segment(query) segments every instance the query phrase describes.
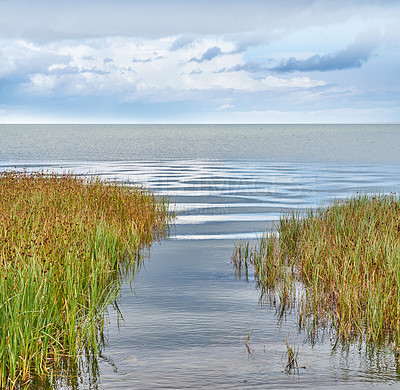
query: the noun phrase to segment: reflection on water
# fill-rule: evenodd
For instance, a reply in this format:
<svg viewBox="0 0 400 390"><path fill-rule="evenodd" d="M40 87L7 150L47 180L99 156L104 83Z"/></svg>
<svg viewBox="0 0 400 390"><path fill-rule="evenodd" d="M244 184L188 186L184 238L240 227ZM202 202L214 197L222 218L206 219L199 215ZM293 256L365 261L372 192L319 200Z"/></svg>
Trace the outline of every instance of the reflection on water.
<svg viewBox="0 0 400 390"><path fill-rule="evenodd" d="M94 355L90 350L76 360L67 358L62 360L54 371L51 376L42 378L34 377L29 385L29 388L46 389L69 389L73 390L82 389L98 389L99 387L100 372L98 360L98 356Z"/></svg>
<svg viewBox="0 0 400 390"><path fill-rule="evenodd" d="M398 350L391 346L377 346L373 344L367 345L360 343L338 345L332 348L331 356L332 370L334 377L341 381L346 381L351 380L352 375L357 375L359 380L363 382L381 382L394 383L400 380L400 355Z"/></svg>

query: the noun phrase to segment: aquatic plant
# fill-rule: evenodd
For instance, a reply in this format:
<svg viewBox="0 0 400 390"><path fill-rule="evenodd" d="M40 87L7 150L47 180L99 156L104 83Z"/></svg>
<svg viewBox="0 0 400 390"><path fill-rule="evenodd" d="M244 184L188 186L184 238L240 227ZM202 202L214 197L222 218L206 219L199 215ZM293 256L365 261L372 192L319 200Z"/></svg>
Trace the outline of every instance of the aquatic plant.
<svg viewBox="0 0 400 390"><path fill-rule="evenodd" d="M389 195L358 195L346 201L338 201L327 207L282 216L276 230L264 235L249 250L248 243L238 244L232 257L236 267L246 268L250 266L254 267L256 280L264 296L268 296L270 301L277 309L280 315L290 310L297 310L299 328L305 328L311 338L321 329L328 330L335 341L390 342L400 346L400 197L394 194Z"/></svg>
<svg viewBox="0 0 400 390"><path fill-rule="evenodd" d="M294 342L294 338L292 344L289 344L288 338L287 336L285 342L286 346L286 350L282 357L282 362L284 370L287 374L292 374L299 373L298 356L299 349L295 347Z"/></svg>
<svg viewBox="0 0 400 390"><path fill-rule="evenodd" d="M251 330L249 330L247 338L245 344L246 350L248 354L248 355L252 355L253 351L253 350L254 349L250 348L249 343L251 335Z"/></svg>
<svg viewBox="0 0 400 390"><path fill-rule="evenodd" d="M171 217L166 199L156 197L140 187L127 187L102 181L98 178L85 179L69 174L12 172L0 172L0 387L13 387L29 382L32 375L41 376L49 375L57 364L66 359L74 359L82 353L97 354L104 324L104 313L107 305L117 297L122 275L129 270L134 270L139 258L139 250L161 236L167 227Z"/></svg>

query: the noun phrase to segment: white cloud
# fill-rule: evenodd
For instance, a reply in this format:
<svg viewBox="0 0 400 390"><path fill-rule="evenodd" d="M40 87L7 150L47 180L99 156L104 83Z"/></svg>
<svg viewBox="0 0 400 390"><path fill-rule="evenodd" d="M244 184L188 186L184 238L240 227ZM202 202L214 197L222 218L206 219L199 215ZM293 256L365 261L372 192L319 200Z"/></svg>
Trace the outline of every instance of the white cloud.
<svg viewBox="0 0 400 390"><path fill-rule="evenodd" d="M117 37L82 41L64 41L59 44L54 43L41 45L23 41L9 42L3 53L4 73L10 79L20 77L21 72L26 80L21 85L25 92L32 95L81 96L103 96L114 97L117 101L128 102L142 100L175 101L191 93L195 94L199 91L212 90L234 90L251 92L283 88L309 88L325 85L323 81L313 80L308 77L294 78L281 78L270 76L255 78L253 74L245 71L226 73L217 70L232 67L243 61L243 53L235 52L235 44L220 38L201 38L179 49L169 50L176 37L166 37L160 40ZM205 52L208 57L201 61L193 61L192 58L204 58ZM24 63L26 56L33 60ZM218 55L209 55L211 49Z"/></svg>
<svg viewBox="0 0 400 390"><path fill-rule="evenodd" d="M266 78L261 81L264 86L268 88L281 88L285 87L294 88L311 88L319 86L323 86L327 84L323 81L319 80L313 80L308 77L283 78L279 78L271 76L267 76Z"/></svg>
<svg viewBox="0 0 400 390"><path fill-rule="evenodd" d="M217 111L221 111L230 109L235 108L235 106L231 104L223 104L216 108Z"/></svg>

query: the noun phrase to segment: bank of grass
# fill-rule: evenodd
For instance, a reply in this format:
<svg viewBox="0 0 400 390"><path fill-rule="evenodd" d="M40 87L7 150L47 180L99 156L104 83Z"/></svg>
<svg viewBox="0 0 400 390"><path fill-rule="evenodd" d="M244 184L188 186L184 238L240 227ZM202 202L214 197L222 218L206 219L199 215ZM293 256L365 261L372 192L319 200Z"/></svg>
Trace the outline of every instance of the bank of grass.
<svg viewBox="0 0 400 390"><path fill-rule="evenodd" d="M75 358L81 353L89 351L96 354L103 325L105 308L117 295L121 273L128 269L133 269L138 258L138 251L164 232L171 218L167 201L156 197L139 187L125 187L104 182L98 178L84 179L68 174L60 175L54 174L5 172L0 175L0 388L18 386L29 381L32 375L44 376L49 374L56 363L68 358Z"/></svg>
<svg viewBox="0 0 400 390"><path fill-rule="evenodd" d="M281 315L288 310L297 310L299 325L306 327L312 333L322 328L329 329L334 333L336 340L347 341L356 339L367 342L377 342L390 341L400 346L400 197L393 195L366 196L360 195L346 201L336 202L329 207L309 211L304 214L295 213L281 217L276 231L261 237L254 246L244 243L237 246L233 256L233 262L240 270L254 265L256 278L261 289L269 295L271 302L275 303Z"/></svg>

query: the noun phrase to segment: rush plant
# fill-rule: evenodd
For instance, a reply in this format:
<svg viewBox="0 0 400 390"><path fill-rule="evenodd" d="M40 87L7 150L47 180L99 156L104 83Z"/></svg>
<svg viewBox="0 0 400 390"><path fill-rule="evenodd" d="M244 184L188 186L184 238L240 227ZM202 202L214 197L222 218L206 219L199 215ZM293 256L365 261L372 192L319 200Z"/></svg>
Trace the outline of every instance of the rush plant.
<svg viewBox="0 0 400 390"><path fill-rule="evenodd" d="M344 341L352 339L369 342L393 341L396 345L400 345L400 197L394 194L369 196L359 195L348 200L335 202L330 207L282 216L276 230L262 236L251 249L243 250L243 244L238 245L233 256L233 261L236 267L254 267L258 285L277 307L280 313L293 309L297 309L299 325L313 333L322 328L331 330L338 340Z"/></svg>
<svg viewBox="0 0 400 390"><path fill-rule="evenodd" d="M117 297L122 275L127 271L134 270L140 249L151 244L152 240L161 237L171 219L167 200L158 198L140 187L127 187L102 181L98 178L84 179L70 174L20 173L11 171L0 173L0 387L14 387L29 382L32 375L41 376L51 374L52 368L59 362L66 359L73 359L85 352L97 353L104 322L104 315L107 305Z"/></svg>

